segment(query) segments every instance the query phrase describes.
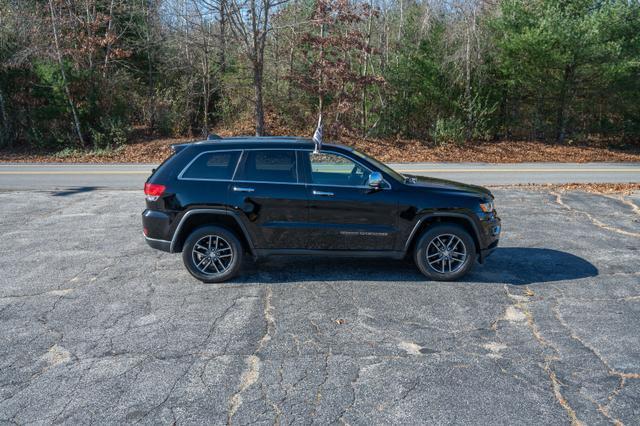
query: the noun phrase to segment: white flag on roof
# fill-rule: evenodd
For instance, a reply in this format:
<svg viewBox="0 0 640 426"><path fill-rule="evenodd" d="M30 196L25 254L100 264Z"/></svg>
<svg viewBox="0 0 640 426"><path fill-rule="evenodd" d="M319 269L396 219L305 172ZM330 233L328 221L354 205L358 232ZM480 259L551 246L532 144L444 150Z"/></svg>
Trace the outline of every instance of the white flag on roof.
<svg viewBox="0 0 640 426"><path fill-rule="evenodd" d="M315 145L315 149L314 152L319 152L322 146L323 131L322 122L322 116L320 115L318 120L318 124L312 139Z"/></svg>

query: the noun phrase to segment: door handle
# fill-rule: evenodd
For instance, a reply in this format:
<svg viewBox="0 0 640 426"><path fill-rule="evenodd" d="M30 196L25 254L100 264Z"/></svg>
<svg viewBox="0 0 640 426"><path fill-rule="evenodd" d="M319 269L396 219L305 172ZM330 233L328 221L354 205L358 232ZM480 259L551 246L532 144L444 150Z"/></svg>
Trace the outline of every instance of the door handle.
<svg viewBox="0 0 640 426"><path fill-rule="evenodd" d="M254 188L242 187L235 186L232 188L234 192L254 192Z"/></svg>
<svg viewBox="0 0 640 426"><path fill-rule="evenodd" d="M327 192L314 190L312 192L313 195L322 196L334 196L334 193L330 192Z"/></svg>

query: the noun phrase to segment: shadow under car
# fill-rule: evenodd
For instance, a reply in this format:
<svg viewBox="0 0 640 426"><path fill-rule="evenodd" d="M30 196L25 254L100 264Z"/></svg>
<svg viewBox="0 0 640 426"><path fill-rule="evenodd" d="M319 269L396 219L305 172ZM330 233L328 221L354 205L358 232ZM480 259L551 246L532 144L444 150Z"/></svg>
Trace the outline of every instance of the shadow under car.
<svg viewBox="0 0 640 426"><path fill-rule="evenodd" d="M418 270L412 261L395 260L382 258L378 259L289 256L275 256L259 261L259 266L248 264L243 274L233 281L238 282L258 281L270 283L279 283L332 280L357 281L392 281L403 282L428 281ZM474 269L459 282L473 283L493 283L517 285L523 285L593 277L598 275L598 269L588 261L573 254L553 249L517 247L500 247L486 259L485 265L475 265Z"/></svg>

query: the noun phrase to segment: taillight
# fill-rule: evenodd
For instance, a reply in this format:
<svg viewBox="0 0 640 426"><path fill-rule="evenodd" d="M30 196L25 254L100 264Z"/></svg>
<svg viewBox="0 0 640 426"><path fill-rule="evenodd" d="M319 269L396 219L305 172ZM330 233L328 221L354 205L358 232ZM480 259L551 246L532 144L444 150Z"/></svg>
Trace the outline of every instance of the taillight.
<svg viewBox="0 0 640 426"><path fill-rule="evenodd" d="M164 192L166 188L164 185L149 183L145 183L144 187L144 191L147 200L152 201L156 201Z"/></svg>

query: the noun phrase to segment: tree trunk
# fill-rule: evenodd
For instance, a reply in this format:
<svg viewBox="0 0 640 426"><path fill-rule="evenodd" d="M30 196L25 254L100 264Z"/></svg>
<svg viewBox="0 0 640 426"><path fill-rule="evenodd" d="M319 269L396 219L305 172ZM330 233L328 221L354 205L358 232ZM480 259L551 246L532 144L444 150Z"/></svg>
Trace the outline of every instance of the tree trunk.
<svg viewBox="0 0 640 426"><path fill-rule="evenodd" d="M110 37L106 47L104 63L103 68L103 78L106 78L108 68L108 64L110 57L112 45ZM106 30L105 31L105 38L109 37L112 29L113 17L114 0L111 0L109 10L109 22Z"/></svg>
<svg viewBox="0 0 640 426"><path fill-rule="evenodd" d="M559 102L557 114L557 123L556 127L557 143L563 143L566 137L567 127L567 111L569 91L575 68L573 64L569 64L565 66L562 84L561 86Z"/></svg>
<svg viewBox="0 0 640 426"><path fill-rule="evenodd" d="M293 37L292 35L291 45L289 51L289 76L293 76L294 66L294 53L295 45L293 42ZM291 79L289 79L287 85L287 99L290 103L291 102L293 97L292 90L292 84Z"/></svg>
<svg viewBox="0 0 640 426"><path fill-rule="evenodd" d="M263 84L262 80L263 76L262 69L262 64L255 62L253 68L254 73L253 78L255 97L255 130L256 136L264 136L265 130L264 118L263 95Z"/></svg>
<svg viewBox="0 0 640 426"><path fill-rule="evenodd" d="M71 96L67 81L62 55L60 48L56 23L56 19L52 0L49 0L49 6L52 23L52 29L54 37L54 43L55 47L65 93L71 109L76 132L80 142L83 147L85 146L85 142L82 133L79 119L76 108Z"/></svg>
<svg viewBox="0 0 640 426"><path fill-rule="evenodd" d="M468 25L466 31L465 56L465 97L466 115L465 136L467 141L471 140L473 135L473 125L474 117L471 102L472 95L471 78L471 44L472 30L475 34L475 10L474 8L471 30Z"/></svg>
<svg viewBox="0 0 640 426"><path fill-rule="evenodd" d="M366 43L363 49L363 77L366 78L368 74L369 55L368 54L371 42L372 29L373 7L373 1L371 0L369 6L369 12L368 23L367 28ZM367 103L367 86L365 82L362 87L362 120L361 124L362 128L362 136L366 137L368 129Z"/></svg>
<svg viewBox="0 0 640 426"><path fill-rule="evenodd" d="M226 51L227 11L226 0L220 0L220 39L219 62L219 66L221 74L224 74L226 71Z"/></svg>
<svg viewBox="0 0 640 426"><path fill-rule="evenodd" d="M324 107L323 102L324 78L324 72L323 72L325 64L324 63L324 43L320 47L320 56L319 60L320 68L320 73L318 85L318 93L319 97L318 102L318 110L320 117L322 116ZM324 38L325 30L324 23L322 23L320 27L320 38Z"/></svg>
<svg viewBox="0 0 640 426"><path fill-rule="evenodd" d="M6 106L2 90L0 90L0 145L6 143L8 147L12 148L12 145L11 124L8 118L8 115L6 111Z"/></svg>
<svg viewBox="0 0 640 426"><path fill-rule="evenodd" d="M149 117L149 128L153 131L156 127L157 110L156 103L155 78L153 64L155 57L153 50L155 49L152 43L153 34L152 34L155 24L155 20L152 21L153 6L153 0L148 0L146 6L147 7L146 14L147 21L146 38L146 46L145 46L147 57L147 70L148 86L147 93Z"/></svg>
<svg viewBox="0 0 640 426"><path fill-rule="evenodd" d="M209 106L210 84L210 77L208 73L208 62L205 56L203 63L203 119L202 132L203 136L207 137L209 132L209 124L208 120L209 116Z"/></svg>

